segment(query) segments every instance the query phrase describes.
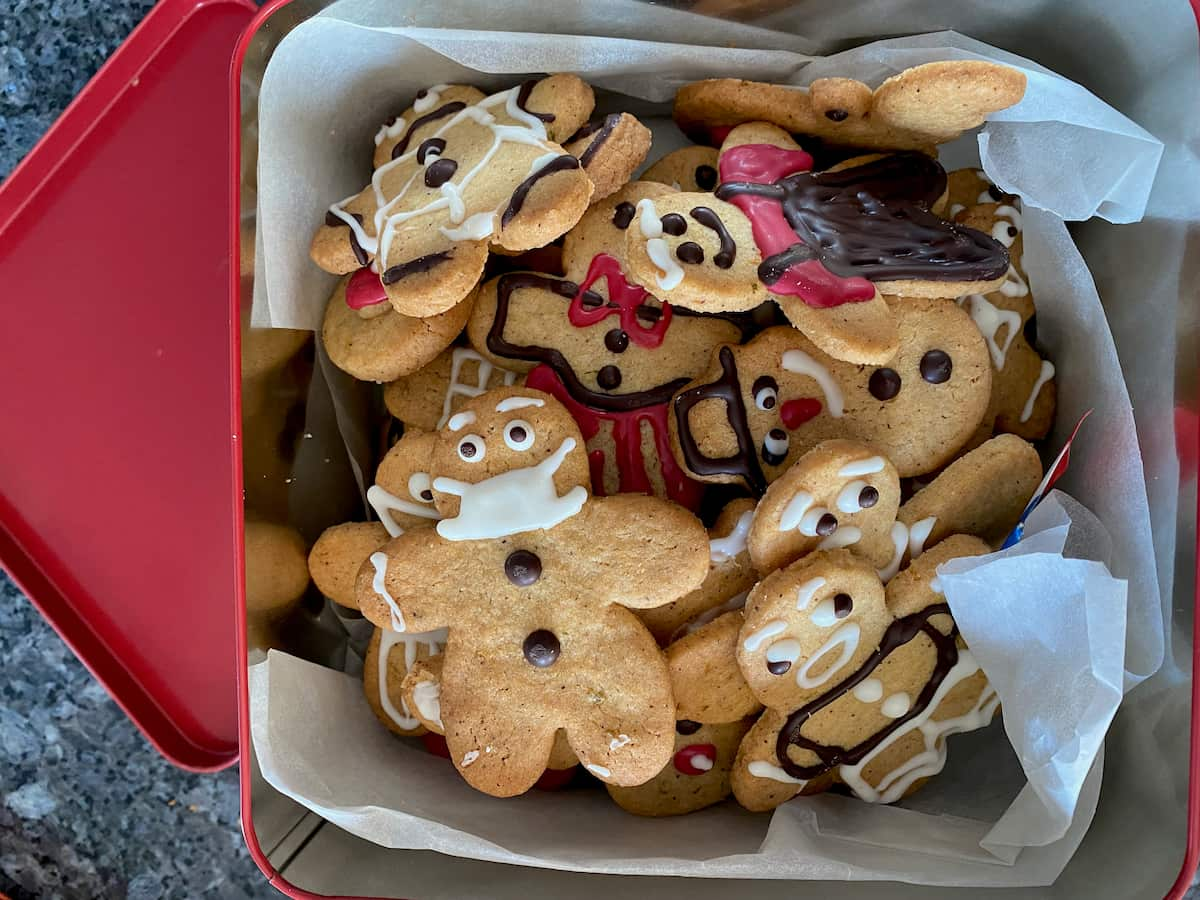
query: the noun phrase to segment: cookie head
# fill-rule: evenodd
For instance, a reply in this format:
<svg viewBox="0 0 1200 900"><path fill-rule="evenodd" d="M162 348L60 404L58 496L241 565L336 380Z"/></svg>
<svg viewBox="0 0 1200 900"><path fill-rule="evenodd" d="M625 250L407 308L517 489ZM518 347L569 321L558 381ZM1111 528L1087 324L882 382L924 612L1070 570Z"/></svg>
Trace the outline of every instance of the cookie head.
<svg viewBox="0 0 1200 900"><path fill-rule="evenodd" d="M784 475L771 484L756 510L748 541L751 557L758 572L771 572L813 551L845 548L878 568L885 567L894 552L890 535L900 503L899 477L894 466L871 446L855 441L835 440L822 442L801 457Z"/></svg>
<svg viewBox="0 0 1200 900"><path fill-rule="evenodd" d="M430 472L431 457L439 437L434 433L411 430L392 446L377 468L375 484L368 490L368 500L390 536L394 537L409 529L433 524L440 517L434 502Z"/></svg>
<svg viewBox="0 0 1200 900"><path fill-rule="evenodd" d="M697 145L682 148L667 154L651 165L641 176L641 181L662 183L680 191L691 192L710 192L716 187L718 179L717 163L719 155L714 148Z"/></svg>
<svg viewBox="0 0 1200 900"><path fill-rule="evenodd" d="M589 494L590 475L583 440L573 418L564 407L547 394L529 388L509 387L490 391L464 405L438 433L430 464L431 488L437 510L444 520L438 524L439 534L451 540L478 539L551 526L579 511Z"/></svg>

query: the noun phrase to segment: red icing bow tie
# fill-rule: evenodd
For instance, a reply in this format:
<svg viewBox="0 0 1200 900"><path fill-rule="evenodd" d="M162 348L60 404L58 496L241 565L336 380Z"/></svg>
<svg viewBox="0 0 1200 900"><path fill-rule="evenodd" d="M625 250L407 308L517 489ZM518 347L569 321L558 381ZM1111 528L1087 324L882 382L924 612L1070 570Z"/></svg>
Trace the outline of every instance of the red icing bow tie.
<svg viewBox="0 0 1200 900"><path fill-rule="evenodd" d="M573 298L568 311L568 319L573 326L582 328L593 325L612 315L618 315L621 327L632 341L640 346L653 349L661 345L672 318L671 306L664 301L659 309L645 303L650 296L645 289L626 280L619 262L610 255L602 253L593 258L586 277ZM609 297L608 302L588 289L602 277L606 280Z"/></svg>

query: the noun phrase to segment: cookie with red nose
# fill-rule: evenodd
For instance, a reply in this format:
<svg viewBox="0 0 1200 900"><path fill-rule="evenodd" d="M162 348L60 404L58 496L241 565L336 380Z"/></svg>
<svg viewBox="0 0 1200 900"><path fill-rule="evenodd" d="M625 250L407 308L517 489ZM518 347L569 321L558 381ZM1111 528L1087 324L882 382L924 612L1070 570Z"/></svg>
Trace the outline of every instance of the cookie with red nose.
<svg viewBox="0 0 1200 900"><path fill-rule="evenodd" d="M664 767L674 754L675 707L668 670L656 642L631 610L667 604L701 585L709 566L709 538L701 522L677 504L639 495L592 498L582 436L567 410L549 395L526 387L492 390L466 403L439 432L430 463L431 488L440 518L435 527L409 530L389 542L358 571L355 594L363 614L375 624L415 633L447 628L439 701L447 745L456 768L473 787L496 796L513 796L533 786L546 768L558 730L563 729L571 749L592 774L609 784L640 785Z"/></svg>

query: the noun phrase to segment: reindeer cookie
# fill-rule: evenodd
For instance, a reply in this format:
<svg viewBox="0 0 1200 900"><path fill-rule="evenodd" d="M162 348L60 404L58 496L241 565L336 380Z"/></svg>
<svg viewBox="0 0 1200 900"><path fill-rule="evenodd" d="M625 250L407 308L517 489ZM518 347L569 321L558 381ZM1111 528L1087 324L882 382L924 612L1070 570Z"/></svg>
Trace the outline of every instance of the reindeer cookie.
<svg viewBox="0 0 1200 900"><path fill-rule="evenodd" d="M526 374L526 385L551 393L572 412L586 439L594 489L599 493L639 492L668 497L695 509L701 488L683 474L670 450L667 404L672 393L703 368L714 345L739 339L740 331L725 320L679 315L641 288L626 281L620 260L610 252L620 246L637 198L670 190L658 184L637 182L593 205L564 243L564 266L568 281L534 273L511 273L486 283L479 288L467 332L474 348L494 363Z"/></svg>
<svg viewBox="0 0 1200 900"><path fill-rule="evenodd" d="M899 330L899 350L884 366L855 365L830 358L792 327L769 328L741 347L723 346L716 351L713 367L673 397L670 422L677 459L690 476L701 481L739 483L759 495L799 457L825 439L844 438L868 443L892 462L901 478L934 471L953 459L979 426L990 397L990 362L984 342L968 316L954 304L939 300L888 299Z"/></svg>
<svg viewBox="0 0 1200 900"><path fill-rule="evenodd" d="M491 241L516 252L547 244L576 223L593 193L592 183L578 159L549 137L547 117L569 135L588 117L593 101L591 89L573 75L556 75L468 103L463 100L441 106L459 107L440 118L432 130L421 124L419 144L406 138L407 130L418 123L397 119L378 146L395 137L389 159L377 168L365 190L331 206L311 245L311 257L323 269L342 275L368 265L379 288L348 294L348 300L360 310L389 301L396 312L413 317L435 316L459 303L479 281Z"/></svg>
<svg viewBox="0 0 1200 900"><path fill-rule="evenodd" d="M754 121L770 122L791 133L811 135L836 145L886 149L928 150L982 124L988 115L1018 103L1025 91L1025 76L1012 68L985 61L951 61L929 63L910 68L888 79L874 90L860 81L844 78L819 78L805 89L730 79L713 79L686 85L676 94L674 118L685 132L701 139L718 129Z"/></svg>
<svg viewBox="0 0 1200 900"><path fill-rule="evenodd" d="M815 553L768 577L751 592L737 648L738 662L751 690L768 708L743 739L731 775L737 801L750 810L768 810L800 793L814 793L841 782L863 801L893 803L944 767L947 736L987 725L999 701L959 635L936 579L936 567L949 559L988 552L985 544L971 537L955 536L945 540L884 586L870 565L842 550Z"/></svg>
<svg viewBox="0 0 1200 900"><path fill-rule="evenodd" d="M477 789L500 797L522 793L535 783L546 766L557 731L564 728L571 749L591 773L607 783L629 786L647 781L669 761L674 744L675 709L667 667L653 638L630 610L669 603L701 585L709 566L708 536L698 519L677 505L644 496L591 497L583 438L568 411L550 396L528 387L491 390L465 404L438 434L430 465L432 492L441 519L434 528L408 530L371 557L358 574L356 593L362 613L374 623L415 632L448 627L439 700L448 749L459 772Z"/></svg>

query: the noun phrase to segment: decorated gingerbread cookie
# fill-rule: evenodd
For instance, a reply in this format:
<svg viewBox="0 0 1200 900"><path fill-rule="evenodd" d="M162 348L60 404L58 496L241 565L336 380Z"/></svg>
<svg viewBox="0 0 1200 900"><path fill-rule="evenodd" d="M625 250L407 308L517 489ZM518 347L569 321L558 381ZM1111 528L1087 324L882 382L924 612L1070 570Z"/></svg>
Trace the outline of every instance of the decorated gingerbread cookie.
<svg viewBox="0 0 1200 900"><path fill-rule="evenodd" d="M953 303L913 298L888 300L899 329L899 350L884 366L862 366L838 361L821 352L795 328L769 328L744 346L720 346L711 369L675 395L670 423L678 461L692 477L703 481L738 483L759 495L799 457L825 439L843 438L866 442L892 462L901 478L931 472L948 463L975 432L990 399L990 362L984 342L968 316Z"/></svg>
<svg viewBox="0 0 1200 900"><path fill-rule="evenodd" d="M770 122L791 133L816 136L832 144L883 149L928 150L982 124L988 115L1018 103L1025 91L1025 75L1013 69L992 62L972 60L929 63L910 68L888 79L874 90L860 81L844 78L819 78L805 89L730 79L713 79L686 85L676 95L674 119L686 133L708 138L713 131L752 121Z"/></svg>
<svg viewBox="0 0 1200 900"><path fill-rule="evenodd" d="M649 129L629 113L613 113L588 123L563 142L564 148L575 156L593 184L593 202L607 197L628 182L633 173L642 162L650 148L652 135Z"/></svg>
<svg viewBox="0 0 1200 900"><path fill-rule="evenodd" d="M469 303L460 303L441 313L420 318L401 314L385 304L376 303L363 307L352 307L355 285L366 281L369 291L378 280L370 269L365 268L339 281L327 305L321 333L322 340L331 361L342 370L363 381L387 382L418 370L437 357L460 333L472 311Z"/></svg>
<svg viewBox="0 0 1200 900"><path fill-rule="evenodd" d="M747 544L755 507L754 500L741 498L731 502L723 509L709 532L710 570L700 587L676 601L659 607L639 611L638 615L660 644L665 646L680 637L690 629L698 628L725 612L740 608L746 593L758 580Z"/></svg>
<svg viewBox="0 0 1200 900"><path fill-rule="evenodd" d="M322 594L338 605L353 609L358 608L354 593L356 576L363 562L389 540L389 533L382 522L348 522L328 527L315 542L308 556L307 565L313 582Z"/></svg>
<svg viewBox="0 0 1200 900"><path fill-rule="evenodd" d="M446 639L445 629L424 633L400 633L381 626L375 632L369 644L364 662L363 679L364 693L374 713L389 730L401 735L418 735L424 733L426 729L416 711L404 698L402 687L406 676L418 662L439 654Z"/></svg>
<svg viewBox="0 0 1200 900"><path fill-rule="evenodd" d="M389 301L397 313L415 317L435 316L459 303L479 281L491 241L517 251L545 245L575 224L593 194L592 182L576 157L550 138L546 122L578 127L592 110L592 90L575 76L557 75L486 97L450 113L417 145L406 141L398 119L392 158L376 169L369 185L361 192L331 206L312 243L311 256L318 266L341 275L368 265L377 283L351 293L350 301L364 307Z"/></svg>
<svg viewBox="0 0 1200 900"><path fill-rule="evenodd" d="M958 634L936 577L937 565L950 559L988 552L985 544L971 537L955 536L945 540L884 586L870 565L843 550L815 553L763 580L750 595L737 649L738 661L749 687L768 709L742 741L731 776L737 801L750 810L768 810L800 793L812 793L840 782L860 798L872 802L896 802L944 767L947 736L985 726L998 706L998 698Z"/></svg>
<svg viewBox="0 0 1200 900"><path fill-rule="evenodd" d="M822 442L798 459L780 478L770 485L754 513L748 544L754 567L761 573L770 573L815 550L845 548L878 568L886 566L893 555L892 530L900 504L900 480L892 463L867 444L838 439Z"/></svg>
<svg viewBox="0 0 1200 900"><path fill-rule="evenodd" d="M395 443L378 465L374 483L367 493L367 499L390 536L394 537L407 530L430 525L439 518L431 482L431 456L439 442L436 433L411 430Z"/></svg>
<svg viewBox="0 0 1200 900"><path fill-rule="evenodd" d="M671 186L674 190L688 192L713 192L718 180L718 153L714 148L697 145L682 148L671 152L662 157L649 167L641 176L641 180L656 182Z"/></svg>
<svg viewBox="0 0 1200 900"><path fill-rule="evenodd" d="M453 347L447 349L422 368L387 384L384 390L384 400L390 413L407 427L432 432L443 426L465 401L495 387L514 384L518 378L517 373L498 366L468 347Z"/></svg>
<svg viewBox="0 0 1200 900"><path fill-rule="evenodd" d="M564 264L569 281L531 273L511 273L483 284L477 294L467 333L475 349L495 363L526 374L526 384L552 394L571 411L585 436L594 489L599 493L642 492L670 498L695 509L701 491L678 467L670 450L667 404L672 393L703 368L713 345L739 339L739 328L724 320L681 315L643 289L626 281L620 260L607 252L620 242L636 198L670 190L657 184L638 182L593 205L564 243Z"/></svg>
<svg viewBox="0 0 1200 900"><path fill-rule="evenodd" d="M666 649L667 664L671 674L678 718L713 724L735 721L760 711L762 704L748 686L739 671L736 659L737 642L743 623L743 613L733 609L672 642Z"/></svg>
<svg viewBox="0 0 1200 900"><path fill-rule="evenodd" d="M631 495L592 499L583 439L569 412L549 395L526 387L491 390L465 404L439 433L429 466L435 502L443 517L436 527L413 529L392 540L360 570L355 591L363 614L374 623L417 632L448 627L440 693L440 711L452 760L467 781L480 790L500 797L522 793L536 782L546 766L557 731L564 728L571 748L592 774L609 784L641 784L663 768L673 753L675 710L667 667L653 638L629 609L665 605L701 585L709 566L708 536L700 522L683 508L654 498Z"/></svg>
<svg viewBox="0 0 1200 900"><path fill-rule="evenodd" d="M378 169L417 146L427 138L434 137L437 130L452 116L467 107L477 104L487 96L474 86L440 84L418 91L411 105L401 113L388 119L375 135L374 168ZM518 106L524 106L518 99Z"/></svg>

